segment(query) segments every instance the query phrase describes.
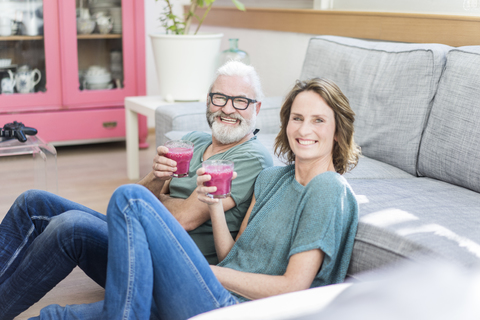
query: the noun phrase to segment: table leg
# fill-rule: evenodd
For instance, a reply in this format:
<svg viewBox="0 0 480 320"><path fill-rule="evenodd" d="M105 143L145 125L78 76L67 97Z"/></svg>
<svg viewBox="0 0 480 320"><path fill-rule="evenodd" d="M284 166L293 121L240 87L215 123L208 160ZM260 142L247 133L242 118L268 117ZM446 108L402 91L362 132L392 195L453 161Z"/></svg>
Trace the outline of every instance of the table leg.
<svg viewBox="0 0 480 320"><path fill-rule="evenodd" d="M139 153L138 114L125 106L126 118L126 142L127 164L127 175L130 180L138 180L140 175L139 168Z"/></svg>

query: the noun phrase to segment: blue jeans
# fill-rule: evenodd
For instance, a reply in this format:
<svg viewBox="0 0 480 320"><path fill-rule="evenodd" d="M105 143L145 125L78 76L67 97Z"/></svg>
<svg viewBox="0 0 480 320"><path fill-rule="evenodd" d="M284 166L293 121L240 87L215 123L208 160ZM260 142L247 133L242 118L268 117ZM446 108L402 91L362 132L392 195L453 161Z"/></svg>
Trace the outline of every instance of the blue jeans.
<svg viewBox="0 0 480 320"><path fill-rule="evenodd" d="M139 185L125 185L115 191L110 201L107 212L109 239L107 279L104 303L98 303L63 307L52 305L42 309L39 319L147 319L151 318L171 320L188 318L207 311L237 303L237 299L226 290L215 277L206 259L188 234L171 214L149 190Z"/></svg>
<svg viewBox="0 0 480 320"><path fill-rule="evenodd" d="M0 225L0 319L12 319L36 302L41 298L72 271L77 264L83 271L101 286L105 286L106 276L108 241L108 230L105 216L88 208L50 193L37 190L31 190L24 193L17 198Z"/></svg>

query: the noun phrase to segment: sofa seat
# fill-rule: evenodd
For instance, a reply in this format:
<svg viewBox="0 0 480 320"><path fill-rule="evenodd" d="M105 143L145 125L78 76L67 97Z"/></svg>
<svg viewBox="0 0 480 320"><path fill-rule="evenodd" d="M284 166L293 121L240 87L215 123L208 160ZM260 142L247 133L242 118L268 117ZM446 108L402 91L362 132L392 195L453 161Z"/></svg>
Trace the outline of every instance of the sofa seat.
<svg viewBox="0 0 480 320"><path fill-rule="evenodd" d="M360 202L360 219L348 275L361 279L362 272L388 265L394 266L404 260L413 260L427 257L443 259L458 262L465 266L476 266L480 260L480 233L478 228L471 227L480 225L480 216L477 211L480 206L480 197L477 192L441 181L425 177L409 179L348 179Z"/></svg>

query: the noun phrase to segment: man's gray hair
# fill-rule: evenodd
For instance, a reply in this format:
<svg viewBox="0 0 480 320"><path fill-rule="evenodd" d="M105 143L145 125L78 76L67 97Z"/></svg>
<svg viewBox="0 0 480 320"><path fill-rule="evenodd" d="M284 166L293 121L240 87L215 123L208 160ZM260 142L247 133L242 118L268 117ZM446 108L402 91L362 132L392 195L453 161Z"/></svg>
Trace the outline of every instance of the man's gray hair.
<svg viewBox="0 0 480 320"><path fill-rule="evenodd" d="M264 97L259 76L253 66L247 65L239 61L231 60L227 62L216 71L215 78L209 90L210 93L214 83L219 76L233 76L248 77L250 80L254 90L255 94L255 100L261 101Z"/></svg>

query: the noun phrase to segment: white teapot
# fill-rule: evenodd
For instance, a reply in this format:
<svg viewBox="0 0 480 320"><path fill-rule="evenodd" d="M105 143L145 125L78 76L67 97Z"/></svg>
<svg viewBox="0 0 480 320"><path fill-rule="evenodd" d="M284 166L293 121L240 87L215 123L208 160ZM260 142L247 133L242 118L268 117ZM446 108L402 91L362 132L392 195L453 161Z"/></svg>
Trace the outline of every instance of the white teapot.
<svg viewBox="0 0 480 320"><path fill-rule="evenodd" d="M113 26L113 22L111 17L110 16L106 16L102 13L104 12L98 12L96 15L96 23L98 27L100 33L105 34L109 33L112 30Z"/></svg>
<svg viewBox="0 0 480 320"><path fill-rule="evenodd" d="M29 93L34 92L34 87L40 82L41 78L41 73L38 69L30 70L29 66L25 65L20 67L15 75L16 86L18 93Z"/></svg>
<svg viewBox="0 0 480 320"><path fill-rule="evenodd" d="M8 70L8 71L10 78L6 77L1 80L1 93L4 94L9 94L14 93L15 81L14 76L11 70Z"/></svg>

